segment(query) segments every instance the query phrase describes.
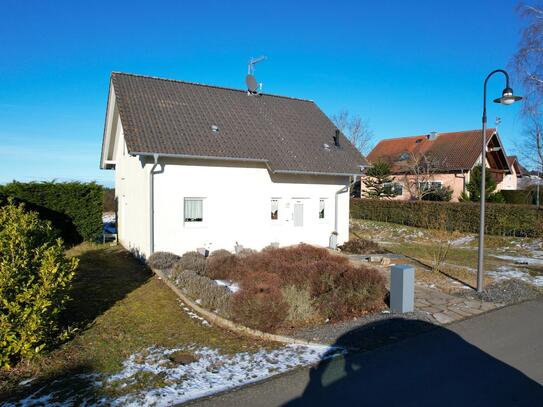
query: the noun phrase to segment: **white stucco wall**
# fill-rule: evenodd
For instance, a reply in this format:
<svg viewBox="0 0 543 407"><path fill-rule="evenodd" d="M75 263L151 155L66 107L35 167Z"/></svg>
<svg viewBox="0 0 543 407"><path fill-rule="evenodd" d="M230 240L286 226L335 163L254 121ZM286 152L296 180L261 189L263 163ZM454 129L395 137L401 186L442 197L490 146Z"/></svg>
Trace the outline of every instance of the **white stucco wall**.
<svg viewBox="0 0 543 407"><path fill-rule="evenodd" d="M236 242L248 248L260 249L276 241L282 246L303 242L323 246L328 246L330 235L334 229L335 201L336 192L343 188L345 192L338 195L338 243L348 240L349 204L348 177L288 175L272 175L263 164L221 161L177 159L166 161L163 173L155 175L155 251L167 251L179 254L201 247L211 250L224 249L233 251ZM184 198L203 198L204 221L200 223L184 223ZM303 204L304 218L303 226L295 227L293 223L293 209L296 202ZM271 198L279 198L279 220L271 220ZM318 214L320 198L326 198L325 219L319 219Z"/></svg>
<svg viewBox="0 0 543 407"><path fill-rule="evenodd" d="M117 114L117 131L113 156L115 157L115 195L117 202L117 225L119 242L126 248L138 255L149 256L149 175L151 164L147 164L143 167L139 158L127 154L122 127Z"/></svg>

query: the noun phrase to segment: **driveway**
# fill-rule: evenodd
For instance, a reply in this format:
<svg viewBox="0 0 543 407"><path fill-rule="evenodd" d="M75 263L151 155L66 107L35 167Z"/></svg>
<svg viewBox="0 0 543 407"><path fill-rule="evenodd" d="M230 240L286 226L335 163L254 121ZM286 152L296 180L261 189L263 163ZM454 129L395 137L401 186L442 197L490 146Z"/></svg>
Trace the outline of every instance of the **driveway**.
<svg viewBox="0 0 543 407"><path fill-rule="evenodd" d="M319 366L302 369L235 391L192 403L198 406L295 406L310 405L411 406L543 406L543 299L507 307L443 327L437 327L419 335L366 352L321 362ZM366 331L375 333L384 327L382 323ZM339 343L348 341L347 334Z"/></svg>

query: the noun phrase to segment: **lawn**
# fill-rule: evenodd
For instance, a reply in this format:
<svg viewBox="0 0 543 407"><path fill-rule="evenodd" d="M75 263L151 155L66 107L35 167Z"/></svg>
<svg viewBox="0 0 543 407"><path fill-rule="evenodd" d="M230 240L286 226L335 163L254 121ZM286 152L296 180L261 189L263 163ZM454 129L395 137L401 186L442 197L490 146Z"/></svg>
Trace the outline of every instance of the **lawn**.
<svg viewBox="0 0 543 407"><path fill-rule="evenodd" d="M135 387L158 385L156 376L142 373L130 386L109 386L103 390L98 386L88 386L100 374L112 374L121 370L126 359L139 352L147 352L150 347L169 349L195 346L212 349L222 354L232 354L245 351L253 352L263 348L270 349L278 346L238 336L218 328L203 324L201 320L192 318L184 311L173 292L160 280L152 275L148 268L134 259L132 255L118 246L83 244L70 250L67 255L79 257L80 262L72 292L72 300L63 316L64 323L76 329L72 339L57 348L30 361L23 361L10 372L2 371L0 377L0 401L15 395L23 397L39 390L34 399L41 394L56 392L56 397L78 394L70 401L94 400L131 391ZM21 381L31 379L29 385L20 385Z"/></svg>
<svg viewBox="0 0 543 407"><path fill-rule="evenodd" d="M519 278L539 286L543 286L543 240L539 239L499 236L485 236L485 279L486 283L505 278ZM361 237L376 241L389 252L402 255L429 267L433 265L433 256L439 244L436 239L435 234L425 229L389 223L361 220L352 220L351 225L351 238ZM476 234L455 233L450 236L452 243L445 262L441 268L443 273L471 287L475 286L477 262L477 248L478 242ZM436 285L444 289L452 288L450 282L438 273L428 273L419 271L416 279ZM458 285L452 289L460 289Z"/></svg>

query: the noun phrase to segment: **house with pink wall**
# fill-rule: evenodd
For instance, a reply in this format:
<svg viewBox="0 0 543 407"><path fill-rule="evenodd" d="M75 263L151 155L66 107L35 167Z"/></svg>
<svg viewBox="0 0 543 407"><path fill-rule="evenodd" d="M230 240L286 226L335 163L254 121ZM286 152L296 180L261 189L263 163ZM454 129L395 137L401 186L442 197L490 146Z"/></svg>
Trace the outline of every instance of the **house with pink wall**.
<svg viewBox="0 0 543 407"><path fill-rule="evenodd" d="M372 163L383 161L389 163L393 175L394 181L391 188L395 195L392 199L403 200L411 200L416 199L410 186L420 177L412 174L412 162L417 159L424 158L431 168L423 178L429 188L441 186L450 188L452 192L452 201L457 201L469 182L471 173L474 167L481 164L481 130L464 131L440 133L434 132L422 135L396 138L389 138L381 140L370 153L367 158ZM486 147L485 162L487 169L493 176L497 184L497 190L506 189L516 189L518 173L514 167L515 161L508 158L496 128L486 130ZM362 192L365 185L362 181Z"/></svg>

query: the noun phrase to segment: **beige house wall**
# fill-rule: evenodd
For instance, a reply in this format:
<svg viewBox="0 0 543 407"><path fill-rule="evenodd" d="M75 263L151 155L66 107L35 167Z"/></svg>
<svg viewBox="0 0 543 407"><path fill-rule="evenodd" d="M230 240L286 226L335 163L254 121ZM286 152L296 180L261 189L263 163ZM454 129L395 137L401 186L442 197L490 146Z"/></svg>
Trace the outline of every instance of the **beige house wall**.
<svg viewBox="0 0 543 407"><path fill-rule="evenodd" d="M442 182L443 186L451 188L453 192L451 201L457 202L462 192L463 192L465 183L469 182L469 173L459 174L461 173L440 173L438 174L434 174L431 181L436 182ZM398 200L411 200L412 198L408 188L405 185L406 179L404 175L393 176L395 181L403 185L403 193L401 196L397 196L389 199ZM365 177L362 177L361 189L363 197L366 189L363 181ZM410 184L414 182L414 177L409 175L407 177Z"/></svg>

